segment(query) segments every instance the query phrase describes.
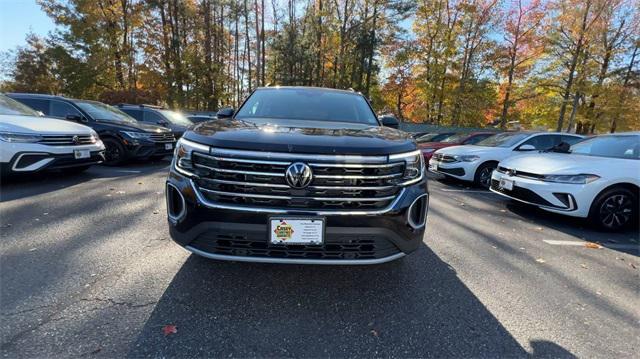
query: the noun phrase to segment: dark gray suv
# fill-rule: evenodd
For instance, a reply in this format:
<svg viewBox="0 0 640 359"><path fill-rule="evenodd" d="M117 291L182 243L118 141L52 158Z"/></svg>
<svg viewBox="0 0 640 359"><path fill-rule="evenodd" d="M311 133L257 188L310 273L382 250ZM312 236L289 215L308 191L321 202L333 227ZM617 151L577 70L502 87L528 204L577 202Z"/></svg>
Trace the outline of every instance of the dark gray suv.
<svg viewBox="0 0 640 359"><path fill-rule="evenodd" d="M118 104L117 108L126 113L137 120L137 121L149 124L162 126L171 129L176 137L176 138L180 138L188 128L195 124L183 114L179 112L166 109L162 107L149 105Z"/></svg>

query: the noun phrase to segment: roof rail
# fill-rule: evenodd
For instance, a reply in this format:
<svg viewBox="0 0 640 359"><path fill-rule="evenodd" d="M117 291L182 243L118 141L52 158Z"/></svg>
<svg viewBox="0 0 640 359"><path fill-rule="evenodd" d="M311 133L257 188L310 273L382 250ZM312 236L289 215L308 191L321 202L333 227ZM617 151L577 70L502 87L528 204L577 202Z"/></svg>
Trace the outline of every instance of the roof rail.
<svg viewBox="0 0 640 359"><path fill-rule="evenodd" d="M116 105L117 107L132 106L137 106L141 108L147 108L162 109L165 107L161 106L148 104L132 104L124 103L120 103Z"/></svg>

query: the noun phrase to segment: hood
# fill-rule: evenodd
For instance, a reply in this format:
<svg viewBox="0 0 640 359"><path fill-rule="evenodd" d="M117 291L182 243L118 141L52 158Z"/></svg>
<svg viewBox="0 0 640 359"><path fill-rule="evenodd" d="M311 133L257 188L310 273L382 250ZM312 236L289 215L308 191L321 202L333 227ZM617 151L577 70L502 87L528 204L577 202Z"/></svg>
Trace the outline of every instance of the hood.
<svg viewBox="0 0 640 359"><path fill-rule="evenodd" d="M493 147L482 146L468 145L457 145L455 146L447 147L440 150L437 152L439 153L451 155L484 155L496 153L500 153L504 151L509 151L509 148Z"/></svg>
<svg viewBox="0 0 640 359"><path fill-rule="evenodd" d="M500 166L519 171L545 175L552 174L572 175L573 174L595 174L600 175L607 172L608 167L610 171L612 165L617 161L627 161L622 159L614 159L610 158L560 153L537 153L515 156L507 159L500 162Z"/></svg>
<svg viewBox="0 0 640 359"><path fill-rule="evenodd" d="M419 148L424 149L429 148L438 149L459 145L455 143L439 142L426 142L424 143L419 144Z"/></svg>
<svg viewBox="0 0 640 359"><path fill-rule="evenodd" d="M92 129L86 126L73 122L45 117L13 115L0 115L0 131L6 131L24 133L49 134L88 134L92 133Z"/></svg>
<svg viewBox="0 0 640 359"><path fill-rule="evenodd" d="M102 125L115 128L115 129L122 130L152 132L168 132L172 130L163 127L149 124L141 122L135 122L117 121L111 120L107 121L103 120L95 120Z"/></svg>
<svg viewBox="0 0 640 359"><path fill-rule="evenodd" d="M417 148L412 138L407 133L386 127L337 122L304 121L298 120L270 120L266 122L245 120L225 119L216 121L197 124L193 129L186 132L184 137L190 140L216 147L278 152L314 153L323 154L346 154L381 155L411 151Z"/></svg>

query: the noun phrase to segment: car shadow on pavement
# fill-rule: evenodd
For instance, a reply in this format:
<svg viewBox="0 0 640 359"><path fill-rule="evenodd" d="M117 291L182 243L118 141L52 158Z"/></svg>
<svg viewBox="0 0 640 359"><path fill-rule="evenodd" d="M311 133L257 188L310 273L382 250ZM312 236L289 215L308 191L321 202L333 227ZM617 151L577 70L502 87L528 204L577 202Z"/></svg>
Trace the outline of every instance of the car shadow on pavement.
<svg viewBox="0 0 640 359"><path fill-rule="evenodd" d="M363 267L275 265L212 261L191 254L166 289L130 350L129 357L407 357L516 357L529 356L574 357L570 353L554 343L540 341L531 343L532 353L525 351L511 335L457 276L455 271L424 244L417 252L401 260L381 265ZM162 329L166 325L177 325L177 333L165 336Z"/></svg>
<svg viewBox="0 0 640 359"><path fill-rule="evenodd" d="M142 162L138 161L125 164L121 166L113 167L99 165L95 165L84 172L75 174L63 171L48 171L22 175L15 175L0 178L0 202L5 202L29 197L55 191L89 181L93 179L108 178L115 178L136 175L157 171L164 171L166 167L171 163L167 160Z"/></svg>
<svg viewBox="0 0 640 359"><path fill-rule="evenodd" d="M515 201L510 201L505 205L509 211L538 225L548 227L563 232L586 242L594 242L598 243L604 247L636 256L640 256L640 232L637 226L622 232L608 232L599 230L590 225L586 219L571 217L545 211L536 207Z"/></svg>

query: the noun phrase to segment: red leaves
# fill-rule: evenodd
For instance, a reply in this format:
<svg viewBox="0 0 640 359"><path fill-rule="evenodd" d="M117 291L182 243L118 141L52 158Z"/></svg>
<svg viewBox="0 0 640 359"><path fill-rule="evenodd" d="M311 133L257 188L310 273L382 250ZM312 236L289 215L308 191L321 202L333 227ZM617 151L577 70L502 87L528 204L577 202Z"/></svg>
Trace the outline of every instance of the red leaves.
<svg viewBox="0 0 640 359"><path fill-rule="evenodd" d="M173 334L177 334L177 326L175 325L170 324L168 325L163 326L162 331L165 336L167 336Z"/></svg>

